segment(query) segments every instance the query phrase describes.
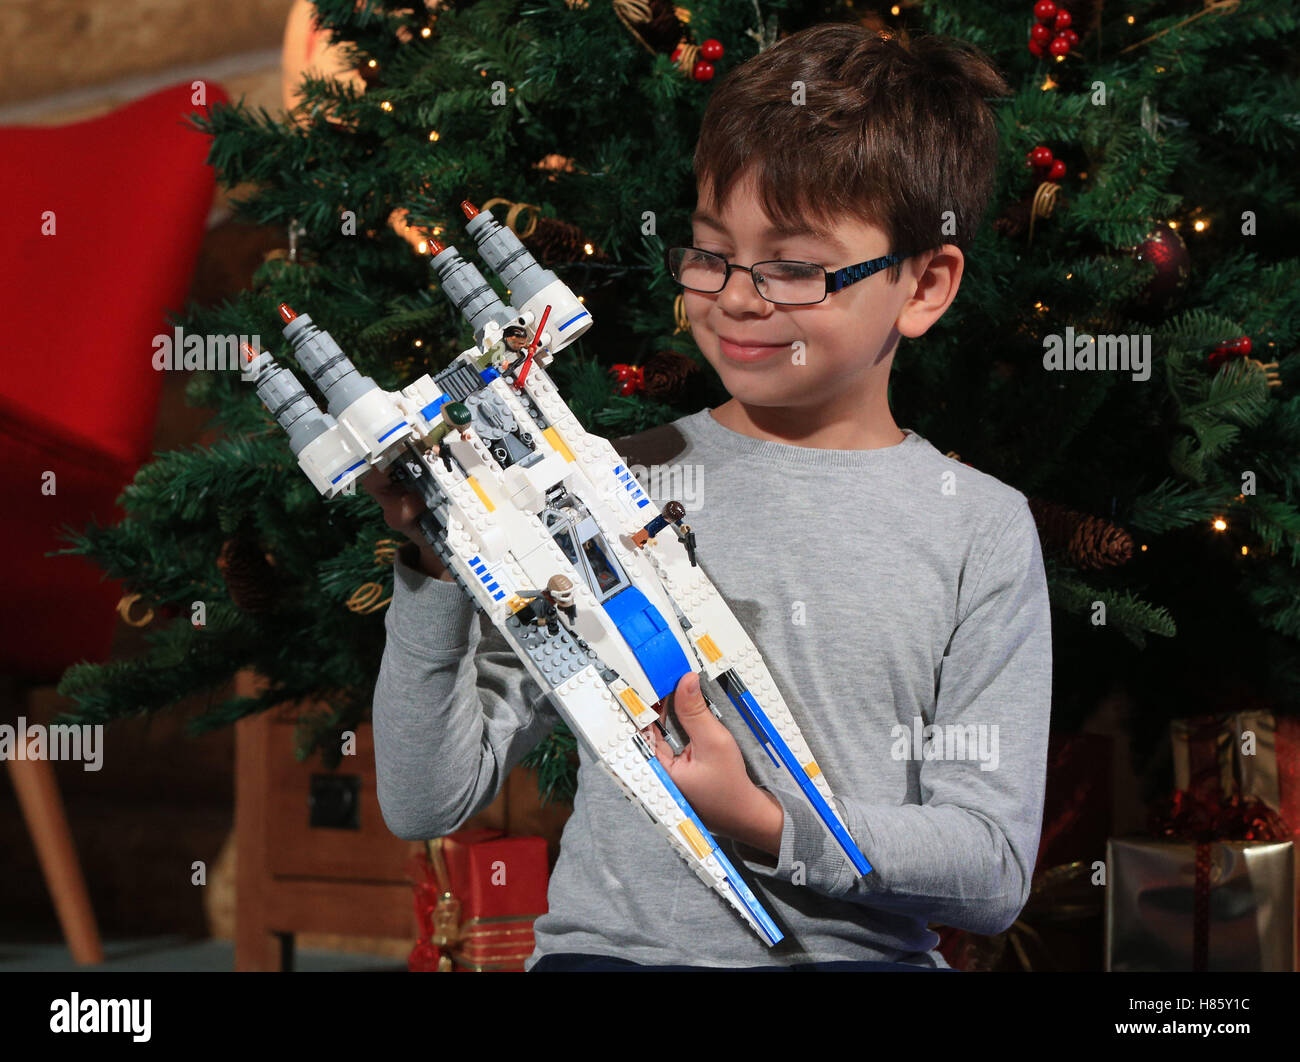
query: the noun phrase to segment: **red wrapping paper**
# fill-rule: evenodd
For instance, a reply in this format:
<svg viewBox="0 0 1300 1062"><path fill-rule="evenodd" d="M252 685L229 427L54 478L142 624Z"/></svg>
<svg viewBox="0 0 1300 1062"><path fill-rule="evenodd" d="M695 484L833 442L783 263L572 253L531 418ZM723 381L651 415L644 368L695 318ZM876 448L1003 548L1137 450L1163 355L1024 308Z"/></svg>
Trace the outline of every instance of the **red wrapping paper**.
<svg viewBox="0 0 1300 1062"><path fill-rule="evenodd" d="M444 970L520 970L534 947L532 922L547 910L548 859L544 837L510 837L495 829L463 830L441 839L441 851L447 879L442 881L438 862L424 858L413 861L414 901L422 936L407 959L411 971ZM441 947L432 938L449 924L457 940ZM449 905L444 892L449 890L454 899Z"/></svg>

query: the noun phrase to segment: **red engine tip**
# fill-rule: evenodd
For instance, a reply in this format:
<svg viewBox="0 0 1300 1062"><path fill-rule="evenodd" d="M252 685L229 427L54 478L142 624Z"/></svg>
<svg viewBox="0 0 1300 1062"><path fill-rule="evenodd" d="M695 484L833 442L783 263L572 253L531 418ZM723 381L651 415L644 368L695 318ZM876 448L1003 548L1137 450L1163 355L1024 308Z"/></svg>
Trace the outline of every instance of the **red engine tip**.
<svg viewBox="0 0 1300 1062"><path fill-rule="evenodd" d="M470 201L466 200L461 203L461 207L468 221L478 215L479 211Z"/></svg>
<svg viewBox="0 0 1300 1062"><path fill-rule="evenodd" d="M245 342L241 345L241 349L245 355L247 362L251 362L257 357L257 353L249 343Z"/></svg>
<svg viewBox="0 0 1300 1062"><path fill-rule="evenodd" d="M433 238L429 238L427 241L431 257L436 256L441 253L446 248L439 241Z"/></svg>
<svg viewBox="0 0 1300 1062"><path fill-rule="evenodd" d="M291 309L285 302L278 305L278 311L285 324L292 322L297 316L296 312Z"/></svg>

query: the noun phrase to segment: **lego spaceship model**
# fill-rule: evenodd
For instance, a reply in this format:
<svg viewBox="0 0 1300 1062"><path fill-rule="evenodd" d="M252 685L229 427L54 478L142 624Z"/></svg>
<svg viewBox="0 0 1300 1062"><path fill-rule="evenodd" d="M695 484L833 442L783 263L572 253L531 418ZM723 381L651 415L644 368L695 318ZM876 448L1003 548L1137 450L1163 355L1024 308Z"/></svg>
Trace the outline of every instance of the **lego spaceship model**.
<svg viewBox="0 0 1300 1062"><path fill-rule="evenodd" d="M326 498L335 497L373 467L418 493L426 504L420 529L460 586L498 629L575 735L699 877L722 897L769 946L783 935L653 753L659 738L681 753L684 745L671 717L659 713L687 671L713 677L776 766L787 771L830 835L862 876L872 870L832 804L832 792L754 644L697 562L695 539L680 503L671 500L658 513L608 440L584 431L545 371L555 355L591 327L591 315L559 277L539 265L513 232L467 202L462 205L479 254L506 286L518 307L504 304L478 270L452 247L433 242L431 264L441 288L472 327L475 343L442 371L389 393L361 374L328 333L282 303L283 335L324 400L324 412L292 372L267 354L245 351L259 397L286 432L301 469Z"/></svg>

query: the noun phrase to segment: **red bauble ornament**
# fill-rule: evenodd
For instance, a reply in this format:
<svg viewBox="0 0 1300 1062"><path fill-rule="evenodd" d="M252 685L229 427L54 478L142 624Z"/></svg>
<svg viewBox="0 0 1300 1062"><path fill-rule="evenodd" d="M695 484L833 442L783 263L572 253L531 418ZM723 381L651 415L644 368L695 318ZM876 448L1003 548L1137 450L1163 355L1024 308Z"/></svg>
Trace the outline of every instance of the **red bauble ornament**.
<svg viewBox="0 0 1300 1062"><path fill-rule="evenodd" d="M1042 23L1036 23L1031 30L1031 39L1043 44L1047 44L1052 38L1052 31L1048 26Z"/></svg>
<svg viewBox="0 0 1300 1062"><path fill-rule="evenodd" d="M711 62L715 62L723 57L724 53L724 48L722 44L715 39L707 39L700 46L699 53L702 58Z"/></svg>
<svg viewBox="0 0 1300 1062"><path fill-rule="evenodd" d="M1243 356L1249 356L1253 348L1252 339L1248 336L1244 336L1235 341L1240 352Z"/></svg>
<svg viewBox="0 0 1300 1062"><path fill-rule="evenodd" d="M1064 177L1066 173L1066 166L1061 160L1054 160L1047 175L1047 179L1055 181Z"/></svg>
<svg viewBox="0 0 1300 1062"><path fill-rule="evenodd" d="M1048 46L1049 53L1054 56L1064 56L1070 51L1070 45L1068 40L1063 34L1053 39Z"/></svg>
<svg viewBox="0 0 1300 1062"><path fill-rule="evenodd" d="M1037 57L1043 57L1046 53L1045 47L1041 42L1031 39L1028 43L1028 50Z"/></svg>
<svg viewBox="0 0 1300 1062"><path fill-rule="evenodd" d="M1033 10L1036 19L1040 22L1044 22L1054 18L1058 11L1057 5L1051 0L1039 0L1035 4Z"/></svg>
<svg viewBox="0 0 1300 1062"><path fill-rule="evenodd" d="M694 79L701 82L710 80L714 77L715 71L713 64L703 60L699 60L694 64L692 75Z"/></svg>
<svg viewBox="0 0 1300 1062"><path fill-rule="evenodd" d="M1059 33L1065 30L1071 25L1072 17L1068 11L1059 9L1055 16L1054 29Z"/></svg>
<svg viewBox="0 0 1300 1062"><path fill-rule="evenodd" d="M1078 33L1072 29L1065 30L1063 35L1070 45L1072 47L1076 46L1080 40Z"/></svg>
<svg viewBox="0 0 1300 1062"><path fill-rule="evenodd" d="M1133 253L1139 261L1149 261L1155 264L1156 273L1141 296L1140 301L1157 309L1163 309L1184 286L1190 273L1190 256L1184 242L1177 232L1164 225L1152 232Z"/></svg>
<svg viewBox="0 0 1300 1062"><path fill-rule="evenodd" d="M1030 154L1031 159L1034 165L1039 167L1050 166L1054 160L1052 152L1045 146L1038 146L1033 149Z"/></svg>

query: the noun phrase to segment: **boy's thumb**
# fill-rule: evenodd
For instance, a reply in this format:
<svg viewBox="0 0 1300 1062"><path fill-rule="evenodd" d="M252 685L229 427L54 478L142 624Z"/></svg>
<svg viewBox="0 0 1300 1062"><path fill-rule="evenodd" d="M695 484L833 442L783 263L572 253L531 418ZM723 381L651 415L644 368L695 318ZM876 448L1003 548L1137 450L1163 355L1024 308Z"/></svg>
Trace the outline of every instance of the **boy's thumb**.
<svg viewBox="0 0 1300 1062"><path fill-rule="evenodd" d="M699 676L695 673L689 673L680 680L674 700L674 710L683 727L689 730L703 715L713 719L712 714L709 710L701 690Z"/></svg>

